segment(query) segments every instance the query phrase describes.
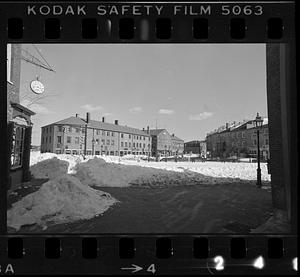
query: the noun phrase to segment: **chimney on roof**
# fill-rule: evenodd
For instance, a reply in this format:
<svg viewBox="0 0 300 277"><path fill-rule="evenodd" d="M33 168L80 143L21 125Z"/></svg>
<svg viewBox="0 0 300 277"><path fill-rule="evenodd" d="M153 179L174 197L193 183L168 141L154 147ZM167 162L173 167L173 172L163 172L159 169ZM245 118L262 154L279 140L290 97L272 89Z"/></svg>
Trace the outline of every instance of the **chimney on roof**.
<svg viewBox="0 0 300 277"><path fill-rule="evenodd" d="M74 115L77 117L79 117L79 114L77 113Z"/></svg>
<svg viewBox="0 0 300 277"><path fill-rule="evenodd" d="M172 137L174 137L175 136L173 132Z"/></svg>
<svg viewBox="0 0 300 277"><path fill-rule="evenodd" d="M105 122L105 117L102 117L102 122Z"/></svg>
<svg viewBox="0 0 300 277"><path fill-rule="evenodd" d="M143 126L143 131L145 131L145 128Z"/></svg>
<svg viewBox="0 0 300 277"><path fill-rule="evenodd" d="M226 123L226 130L230 129L229 128L229 123Z"/></svg>
<svg viewBox="0 0 300 277"><path fill-rule="evenodd" d="M150 133L149 126L147 126L147 133L149 134Z"/></svg>
<svg viewBox="0 0 300 277"><path fill-rule="evenodd" d="M89 123L90 121L90 114L88 111L86 114L86 123Z"/></svg>
<svg viewBox="0 0 300 277"><path fill-rule="evenodd" d="M118 125L118 120L115 120L115 125Z"/></svg>

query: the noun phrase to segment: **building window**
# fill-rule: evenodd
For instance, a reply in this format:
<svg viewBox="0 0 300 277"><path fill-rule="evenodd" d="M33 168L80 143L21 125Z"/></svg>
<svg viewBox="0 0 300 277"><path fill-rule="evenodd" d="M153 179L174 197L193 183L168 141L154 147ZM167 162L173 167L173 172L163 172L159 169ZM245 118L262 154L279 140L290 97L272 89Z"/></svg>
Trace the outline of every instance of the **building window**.
<svg viewBox="0 0 300 277"><path fill-rule="evenodd" d="M58 126L58 131L61 132L62 132L62 126Z"/></svg>
<svg viewBox="0 0 300 277"><path fill-rule="evenodd" d="M242 132L242 138L245 138L245 132Z"/></svg>
<svg viewBox="0 0 300 277"><path fill-rule="evenodd" d="M122 143L121 141L121 147L125 146L124 145L123 141Z"/></svg>
<svg viewBox="0 0 300 277"><path fill-rule="evenodd" d="M253 145L257 145L257 141L255 140L253 140Z"/></svg>
<svg viewBox="0 0 300 277"><path fill-rule="evenodd" d="M107 136L110 136L110 132L107 132Z"/></svg>
<svg viewBox="0 0 300 277"><path fill-rule="evenodd" d="M76 128L76 133L80 133L80 128Z"/></svg>
<svg viewBox="0 0 300 277"><path fill-rule="evenodd" d="M124 138L124 134L121 134L121 138Z"/></svg>
<svg viewBox="0 0 300 277"><path fill-rule="evenodd" d="M81 131L82 133L83 135L85 133L85 129L83 127Z"/></svg>
<svg viewBox="0 0 300 277"><path fill-rule="evenodd" d="M11 44L7 44L7 81L11 82Z"/></svg>
<svg viewBox="0 0 300 277"><path fill-rule="evenodd" d="M110 145L110 140L107 140L107 145Z"/></svg>
<svg viewBox="0 0 300 277"><path fill-rule="evenodd" d="M129 147L131 147L131 143L129 141L128 145L129 143Z"/></svg>
<svg viewBox="0 0 300 277"><path fill-rule="evenodd" d="M145 136L144 135L143 140L145 140Z"/></svg>
<svg viewBox="0 0 300 277"><path fill-rule="evenodd" d="M116 144L114 142L116 141L112 140L111 141L111 145L112 145Z"/></svg>
<svg viewBox="0 0 300 277"><path fill-rule="evenodd" d="M265 139L265 145L269 145L269 140L267 139Z"/></svg>
<svg viewBox="0 0 300 277"><path fill-rule="evenodd" d="M14 168L22 166L23 153L24 149L24 142L25 132L25 128L26 127L15 124L14 126L13 135L13 141L11 159L11 167Z"/></svg>
<svg viewBox="0 0 300 277"><path fill-rule="evenodd" d="M140 148L142 147L142 143L139 144Z"/></svg>
<svg viewBox="0 0 300 277"><path fill-rule="evenodd" d="M75 137L75 144L79 144L79 137Z"/></svg>
<svg viewBox="0 0 300 277"><path fill-rule="evenodd" d="M46 137L46 144L48 141L47 142L48 138Z"/></svg>
<svg viewBox="0 0 300 277"><path fill-rule="evenodd" d="M96 130L96 134L99 135L100 135L100 130Z"/></svg>
<svg viewBox="0 0 300 277"><path fill-rule="evenodd" d="M105 131L102 131L102 135L105 136Z"/></svg>
<svg viewBox="0 0 300 277"><path fill-rule="evenodd" d="M125 147L127 147L127 142L125 142Z"/></svg>
<svg viewBox="0 0 300 277"><path fill-rule="evenodd" d="M71 143L71 137L69 136L67 136L67 143Z"/></svg>
<svg viewBox="0 0 300 277"><path fill-rule="evenodd" d="M105 144L105 139L102 139L101 141L104 146Z"/></svg>
<svg viewBox="0 0 300 277"><path fill-rule="evenodd" d="M57 139L58 143L61 143L61 136L57 136Z"/></svg>
<svg viewBox="0 0 300 277"><path fill-rule="evenodd" d="M49 138L49 143L51 143L51 135Z"/></svg>
<svg viewBox="0 0 300 277"><path fill-rule="evenodd" d="M129 136L128 134L130 140L131 136L129 133Z"/></svg>
<svg viewBox="0 0 300 277"><path fill-rule="evenodd" d="M133 147L135 147L135 143L133 141Z"/></svg>
<svg viewBox="0 0 300 277"><path fill-rule="evenodd" d="M114 137L114 132L111 132L111 136Z"/></svg>

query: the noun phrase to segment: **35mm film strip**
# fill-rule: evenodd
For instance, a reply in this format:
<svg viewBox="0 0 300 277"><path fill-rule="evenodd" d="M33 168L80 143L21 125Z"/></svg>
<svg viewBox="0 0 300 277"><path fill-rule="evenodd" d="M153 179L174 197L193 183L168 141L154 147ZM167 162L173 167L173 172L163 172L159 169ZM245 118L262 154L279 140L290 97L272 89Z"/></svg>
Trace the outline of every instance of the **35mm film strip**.
<svg viewBox="0 0 300 277"><path fill-rule="evenodd" d="M195 1L151 2L145 1L123 2L35 2L0 2L1 59L0 70L1 98L1 132L8 135L1 137L0 216L0 274L105 274L152 275L241 274L296 275L298 269L297 250L297 121L295 19L295 3L291 1Z"/></svg>

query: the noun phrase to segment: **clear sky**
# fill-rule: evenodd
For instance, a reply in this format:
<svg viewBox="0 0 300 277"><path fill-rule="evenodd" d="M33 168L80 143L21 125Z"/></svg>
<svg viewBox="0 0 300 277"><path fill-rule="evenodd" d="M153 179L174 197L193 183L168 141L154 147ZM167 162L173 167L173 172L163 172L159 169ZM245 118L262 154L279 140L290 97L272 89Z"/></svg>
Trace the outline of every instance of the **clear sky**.
<svg viewBox="0 0 300 277"><path fill-rule="evenodd" d="M40 144L40 127L79 113L83 118L88 110L93 120L100 120L104 115L108 123L118 119L120 124L142 129L148 125L152 128L164 128L186 141L204 139L207 133L227 122L240 121L254 118L258 111L262 116L267 116L266 71L265 44L259 44L101 44L38 44L37 46L50 65L55 69L56 73L48 72L22 60L21 73L21 103L27 105L34 96L29 87L30 82L38 75L40 80L45 86L44 98L28 107L38 113L31 118L34 124L32 142L35 146ZM22 47L39 57L32 45L23 43Z"/></svg>

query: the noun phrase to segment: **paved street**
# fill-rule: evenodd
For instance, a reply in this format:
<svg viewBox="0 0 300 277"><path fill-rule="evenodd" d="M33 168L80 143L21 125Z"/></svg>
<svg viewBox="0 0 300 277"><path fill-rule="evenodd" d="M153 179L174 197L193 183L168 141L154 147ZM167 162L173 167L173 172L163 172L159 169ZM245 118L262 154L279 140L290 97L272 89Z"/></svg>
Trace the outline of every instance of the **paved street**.
<svg viewBox="0 0 300 277"><path fill-rule="evenodd" d="M162 188L148 188L138 187L116 188L101 187L101 190L107 192L121 202L111 208L102 215L89 220L85 220L67 224L61 224L53 226L49 226L46 230L42 230L41 227L29 226L22 227L19 232L79 233L221 233L246 233L262 224L269 218L272 211L270 190L264 189L260 190L256 188L254 184L229 184L202 186L182 186Z"/></svg>

